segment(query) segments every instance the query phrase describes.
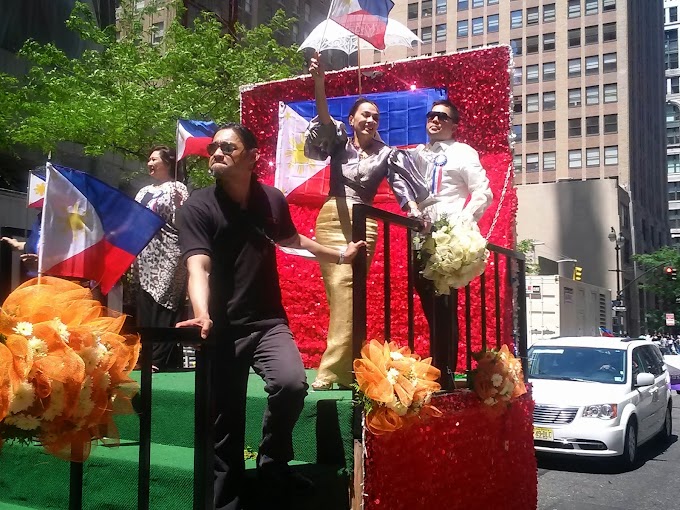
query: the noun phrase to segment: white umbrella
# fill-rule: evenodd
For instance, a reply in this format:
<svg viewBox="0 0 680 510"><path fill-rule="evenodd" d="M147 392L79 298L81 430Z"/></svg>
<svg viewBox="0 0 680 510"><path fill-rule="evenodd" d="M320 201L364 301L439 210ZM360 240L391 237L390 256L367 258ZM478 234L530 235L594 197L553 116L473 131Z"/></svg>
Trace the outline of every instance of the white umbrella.
<svg viewBox="0 0 680 510"><path fill-rule="evenodd" d="M310 34L300 46L300 50L307 48L313 48L319 52L331 49L339 50L349 55L357 51L359 43L357 36L334 21L327 19L316 26ZM385 36L385 47L402 46L410 47L416 42L422 42L411 30L399 22L392 19L388 19ZM361 49L377 49L367 41L361 40Z"/></svg>

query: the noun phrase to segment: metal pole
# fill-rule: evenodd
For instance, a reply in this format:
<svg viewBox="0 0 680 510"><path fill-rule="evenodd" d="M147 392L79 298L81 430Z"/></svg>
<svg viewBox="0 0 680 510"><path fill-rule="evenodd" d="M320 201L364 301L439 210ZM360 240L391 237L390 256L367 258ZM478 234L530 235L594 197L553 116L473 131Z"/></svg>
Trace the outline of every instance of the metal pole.
<svg viewBox="0 0 680 510"><path fill-rule="evenodd" d="M616 281L617 289L616 300L621 302L621 306L625 306L623 299L621 295L621 282L620 255L620 247L617 239L615 243L616 259ZM621 314L621 322L617 321L617 333L621 334L623 332L622 329L623 316ZM618 311L617 314L618 317Z"/></svg>

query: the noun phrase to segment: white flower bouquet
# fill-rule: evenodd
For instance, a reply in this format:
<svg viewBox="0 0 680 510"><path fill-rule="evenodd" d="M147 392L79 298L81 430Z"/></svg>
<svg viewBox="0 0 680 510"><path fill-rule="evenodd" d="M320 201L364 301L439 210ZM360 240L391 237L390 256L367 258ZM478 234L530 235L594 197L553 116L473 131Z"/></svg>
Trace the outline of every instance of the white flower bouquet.
<svg viewBox="0 0 680 510"><path fill-rule="evenodd" d="M472 219L462 218L452 221L445 216L435 222L429 234L414 237L414 247L419 253L419 257L424 263L423 276L434 283L436 295L449 295L451 288L461 288L465 286L472 280L484 272L489 255L486 239L482 236L476 223Z"/></svg>

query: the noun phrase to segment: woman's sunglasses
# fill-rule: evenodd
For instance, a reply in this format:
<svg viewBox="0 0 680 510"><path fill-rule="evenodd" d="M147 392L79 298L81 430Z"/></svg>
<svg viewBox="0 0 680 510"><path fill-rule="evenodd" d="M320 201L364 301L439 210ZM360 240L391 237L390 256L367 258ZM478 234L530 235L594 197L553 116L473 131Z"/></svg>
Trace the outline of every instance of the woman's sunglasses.
<svg viewBox="0 0 680 510"><path fill-rule="evenodd" d="M433 111L429 111L426 115L428 121L432 121L435 117L438 117L440 121L453 121L453 118L447 114L443 112Z"/></svg>
<svg viewBox="0 0 680 510"><path fill-rule="evenodd" d="M207 145L207 153L211 156L215 153L218 148L221 149L223 154L230 154L234 152L237 148L235 144L228 142L213 142Z"/></svg>

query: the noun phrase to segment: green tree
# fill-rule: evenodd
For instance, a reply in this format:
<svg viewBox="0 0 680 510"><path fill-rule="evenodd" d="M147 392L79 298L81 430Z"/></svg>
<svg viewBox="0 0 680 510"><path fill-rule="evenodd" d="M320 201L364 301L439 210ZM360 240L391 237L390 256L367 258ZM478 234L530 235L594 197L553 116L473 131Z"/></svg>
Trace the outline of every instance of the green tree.
<svg viewBox="0 0 680 510"><path fill-rule="evenodd" d="M648 330L656 330L665 325L663 313L675 313L677 318L680 311L680 304L675 302L680 296L680 280L673 280L663 271L667 267L680 269L680 254L676 249L669 247L664 247L652 253L635 255L634 260L640 264L641 272L640 279L641 283L640 287L653 293L661 302L661 309L648 310L646 317Z"/></svg>
<svg viewBox="0 0 680 510"><path fill-rule="evenodd" d="M204 13L188 28L181 25L182 2L177 2L178 15L165 33L161 44L151 44L151 31L143 29L143 16L158 8L154 5L142 10L135 10L135 1L125 0L121 3L119 26L99 29L92 14L84 4L76 4L67 25L83 39L95 43L97 49L86 51L78 58L71 58L52 44L43 45L29 40L19 53L31 65L28 73L21 77L0 74L0 150L12 152L17 146L49 152L61 142L73 142L81 144L85 153L94 156L109 152L121 154L128 158L144 160L150 147L159 143L174 145L177 118L212 119L219 123L239 119L239 85L285 78L298 73L303 69L304 59L295 46L285 47L277 43L275 36L287 30L294 20L286 17L282 11L277 12L269 23L249 30L238 24L233 33L225 33L223 26L212 13Z"/></svg>
<svg viewBox="0 0 680 510"><path fill-rule="evenodd" d="M537 275L540 273L540 269L539 264L535 263L534 260L535 251L534 250L534 239L526 239L518 242L516 247L517 251L523 253L527 258L525 266L525 271L527 275Z"/></svg>

